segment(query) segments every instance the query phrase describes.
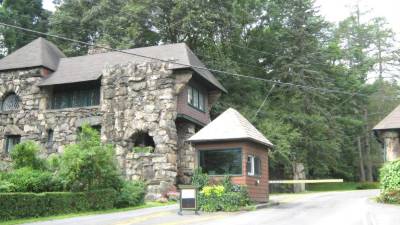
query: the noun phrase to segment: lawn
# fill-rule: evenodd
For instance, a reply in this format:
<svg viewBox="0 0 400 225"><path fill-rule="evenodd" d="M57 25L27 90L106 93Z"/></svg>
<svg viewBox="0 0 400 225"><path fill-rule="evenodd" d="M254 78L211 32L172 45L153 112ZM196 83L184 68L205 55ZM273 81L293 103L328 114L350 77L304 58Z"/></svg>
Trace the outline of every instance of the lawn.
<svg viewBox="0 0 400 225"><path fill-rule="evenodd" d="M0 222L1 225L11 225L27 223L34 222L38 222L51 220L62 219L70 218L79 216L83 216L101 214L102 214L127 211L153 207L170 205L175 204L177 203L175 202L169 202L165 203L155 202L147 202L143 205L132 207L116 209L103 210L99 211L95 211L76 213L53 216L36 218L19 219L2 222Z"/></svg>
<svg viewBox="0 0 400 225"><path fill-rule="evenodd" d="M341 183L325 183L307 184L306 188L308 192L309 191L314 192L335 191L344 191L355 190L374 189L378 189L379 187L379 183L375 182L376 183L370 183L348 182L345 182Z"/></svg>

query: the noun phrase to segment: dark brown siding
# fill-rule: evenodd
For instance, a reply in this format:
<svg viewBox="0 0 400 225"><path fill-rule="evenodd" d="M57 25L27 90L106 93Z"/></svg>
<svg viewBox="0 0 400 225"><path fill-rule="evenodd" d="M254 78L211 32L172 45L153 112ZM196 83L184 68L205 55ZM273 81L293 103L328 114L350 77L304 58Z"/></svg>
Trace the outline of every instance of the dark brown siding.
<svg viewBox="0 0 400 225"><path fill-rule="evenodd" d="M195 144L196 151L203 150L208 150L234 148L242 148L242 176L232 176L232 182L239 185L243 185L247 186L250 197L253 201L262 202L267 202L269 198L268 181L269 183L268 158L268 154L267 147L262 146L258 144L254 144L250 142L221 142L217 143L209 143ZM247 176L246 166L247 156L249 155L254 155L259 157L261 161L261 175L256 177L256 176ZM217 176L216 179L219 179L223 177ZM260 182L257 185L257 180Z"/></svg>
<svg viewBox="0 0 400 225"><path fill-rule="evenodd" d="M178 100L177 109L178 114L187 116L205 125L209 123L210 121L208 102L208 93L207 89L198 84L192 81L188 83L190 85L202 92L204 96L205 106L205 110L204 112L197 109L191 106L187 103L188 93L188 85L184 87L184 88L180 93L178 96Z"/></svg>

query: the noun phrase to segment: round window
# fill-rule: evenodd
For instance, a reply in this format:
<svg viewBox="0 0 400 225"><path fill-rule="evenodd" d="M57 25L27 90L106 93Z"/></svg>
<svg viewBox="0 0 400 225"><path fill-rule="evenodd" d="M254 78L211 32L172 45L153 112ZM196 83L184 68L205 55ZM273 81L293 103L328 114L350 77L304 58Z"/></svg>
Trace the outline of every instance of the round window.
<svg viewBox="0 0 400 225"><path fill-rule="evenodd" d="M6 111L17 110L19 107L19 97L15 94L14 93L7 95L4 99L2 105L2 111Z"/></svg>

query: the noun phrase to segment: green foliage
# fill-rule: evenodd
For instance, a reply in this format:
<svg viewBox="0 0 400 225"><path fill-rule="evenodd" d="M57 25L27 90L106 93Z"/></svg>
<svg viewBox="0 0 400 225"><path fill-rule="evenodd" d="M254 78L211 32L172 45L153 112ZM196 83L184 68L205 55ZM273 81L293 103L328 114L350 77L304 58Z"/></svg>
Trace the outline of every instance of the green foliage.
<svg viewBox="0 0 400 225"><path fill-rule="evenodd" d="M195 169L192 177L192 181L191 182L193 186L200 190L209 183L210 178L209 178L208 174L202 172L202 170L200 167Z"/></svg>
<svg viewBox="0 0 400 225"><path fill-rule="evenodd" d="M250 199L247 190L244 186L234 185L230 182L230 178L226 175L220 185L204 186L198 195L198 206L200 210L208 212L223 211L236 211L245 206L250 205Z"/></svg>
<svg viewBox="0 0 400 225"><path fill-rule="evenodd" d="M50 172L45 171L35 170L29 167L23 167L25 168L16 169L5 175L2 181L6 181L14 185L13 191L18 192L40 192L61 191L62 189L62 185L61 181Z"/></svg>
<svg viewBox="0 0 400 225"><path fill-rule="evenodd" d="M20 0L16 1L12 0L4 0L0 6L0 20L4 22L19 26L22 26L26 28L44 32L46 32L48 27L47 24L47 20L51 12L43 9L41 0ZM2 37L0 40L0 56L3 51L9 54L17 49L30 42L36 38L37 36L26 33L21 33L14 29L2 27L0 30Z"/></svg>
<svg viewBox="0 0 400 225"><path fill-rule="evenodd" d="M144 204L144 200L146 192L146 185L144 182L138 181L126 181L118 194L115 205L115 207L120 208L134 206Z"/></svg>
<svg viewBox="0 0 400 225"><path fill-rule="evenodd" d="M121 187L122 183L117 166L114 149L111 145L102 144L100 140L100 136L96 130L91 128L89 125L84 125L79 135L79 139L78 143L69 145L65 148L65 152L60 159L60 165L59 176L63 181L66 189L73 191L84 191L107 188L113 188L118 191Z"/></svg>
<svg viewBox="0 0 400 225"><path fill-rule="evenodd" d="M153 152L154 148L150 146L143 147L137 146L132 148L133 152L138 153L149 153Z"/></svg>
<svg viewBox="0 0 400 225"><path fill-rule="evenodd" d="M13 219L33 217L39 217L71 213L93 210L109 209L113 207L116 196L116 191L112 189L104 189L106 190L101 190L86 192L57 192L34 194L36 193L0 193L0 217L0 221L4 221Z"/></svg>
<svg viewBox="0 0 400 225"><path fill-rule="evenodd" d="M381 169L380 172L380 177L381 189L385 192L395 190L400 190L400 159L396 161L386 163Z"/></svg>
<svg viewBox="0 0 400 225"><path fill-rule="evenodd" d="M29 167L33 169L44 169L45 165L45 161L44 160L39 158L38 155L40 149L39 145L32 141L27 141L16 145L11 153L11 157L13 164L13 169L17 169L25 167Z"/></svg>
<svg viewBox="0 0 400 225"><path fill-rule="evenodd" d="M9 182L5 180L0 180L0 193L15 192L16 188L15 184Z"/></svg>
<svg viewBox="0 0 400 225"><path fill-rule="evenodd" d="M391 191L386 191L381 193L381 194L377 199L379 202L393 204L400 204L400 190L389 190Z"/></svg>

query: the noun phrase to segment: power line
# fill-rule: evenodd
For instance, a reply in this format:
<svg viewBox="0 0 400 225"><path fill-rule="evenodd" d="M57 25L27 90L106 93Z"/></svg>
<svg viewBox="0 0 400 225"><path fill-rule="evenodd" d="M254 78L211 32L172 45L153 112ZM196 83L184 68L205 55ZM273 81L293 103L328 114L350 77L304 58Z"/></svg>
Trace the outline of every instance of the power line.
<svg viewBox="0 0 400 225"><path fill-rule="evenodd" d="M212 69L200 66L191 65L174 61L167 60L158 58L125 51L123 50L115 49L110 47L102 46L69 38L58 35L46 33L22 27L1 22L0 21L0 25L11 28L40 35L56 38L61 40L68 41L93 47L100 48L125 54L157 61L178 65L200 70L209 71L221 74L240 78L251 79L256 81L260 81L268 83L277 84L275 85L294 87L305 90L311 90L318 91L324 93L332 93L350 95L354 95L367 97L370 95L358 93L353 93L346 91L316 87L285 82L263 78L252 76L250 76L238 73L234 73L216 69ZM386 98L394 98L392 97L386 96Z"/></svg>
<svg viewBox="0 0 400 225"><path fill-rule="evenodd" d="M260 111L264 106L269 96L272 92L275 87L275 84L273 84L273 85L265 97L263 101L257 110L253 118L254 121L256 119L258 114Z"/></svg>

